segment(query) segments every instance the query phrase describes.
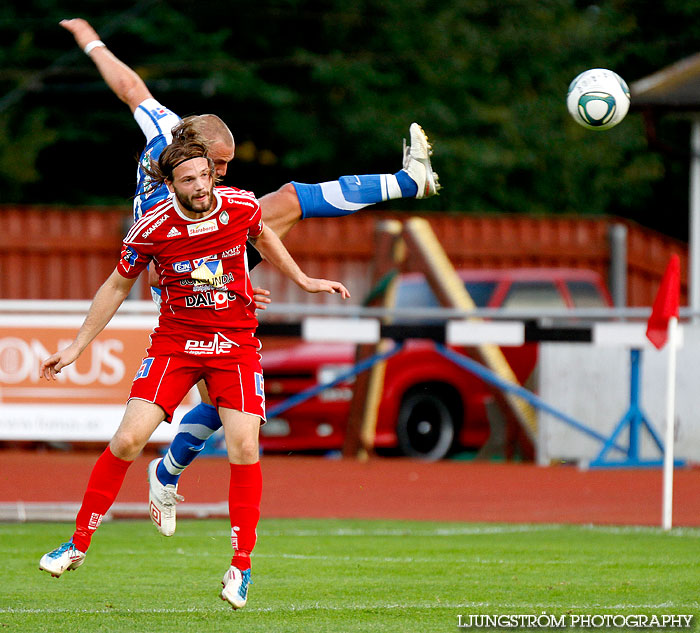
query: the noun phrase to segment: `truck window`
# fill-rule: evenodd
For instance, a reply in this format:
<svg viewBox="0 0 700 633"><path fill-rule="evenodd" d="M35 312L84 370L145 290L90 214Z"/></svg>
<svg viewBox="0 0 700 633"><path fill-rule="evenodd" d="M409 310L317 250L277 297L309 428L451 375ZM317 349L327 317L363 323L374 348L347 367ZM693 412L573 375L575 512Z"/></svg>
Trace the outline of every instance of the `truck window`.
<svg viewBox="0 0 700 633"><path fill-rule="evenodd" d="M419 307L438 307L440 304L426 280L418 280L414 281L400 281L396 297L396 307L404 308Z"/></svg>
<svg viewBox="0 0 700 633"><path fill-rule="evenodd" d="M396 300L396 307L406 308L413 307L439 307L440 303L425 279L413 281L402 281L399 285ZM465 287L478 308L487 306L490 298L496 286L496 282L478 281L466 281Z"/></svg>
<svg viewBox="0 0 700 633"><path fill-rule="evenodd" d="M590 282L582 281L567 281L566 284L571 295L574 307L579 308L588 308L607 307L607 303L596 285Z"/></svg>
<svg viewBox="0 0 700 633"><path fill-rule="evenodd" d="M496 287L496 282L479 281L479 282L472 281L465 282L465 288L478 308L484 307L488 306L491 297Z"/></svg>
<svg viewBox="0 0 700 633"><path fill-rule="evenodd" d="M502 306L505 309L534 308L553 308L566 307L563 297L553 282L543 281L535 281L521 282L513 282L504 299Z"/></svg>

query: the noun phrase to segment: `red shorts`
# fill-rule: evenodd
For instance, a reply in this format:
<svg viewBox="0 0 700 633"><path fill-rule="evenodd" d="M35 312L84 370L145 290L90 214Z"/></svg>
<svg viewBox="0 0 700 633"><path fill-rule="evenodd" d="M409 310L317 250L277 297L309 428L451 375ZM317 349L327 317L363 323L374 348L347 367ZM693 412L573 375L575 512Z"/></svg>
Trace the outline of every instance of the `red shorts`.
<svg viewBox="0 0 700 633"><path fill-rule="evenodd" d="M258 416L265 420L265 404L264 385L259 353L252 347L245 347L220 355L194 355L182 354L149 356L144 358L134 380L129 397L154 403L160 406L166 413L166 421L170 422L174 411L188 392L200 379L204 379L214 406L227 408Z"/></svg>

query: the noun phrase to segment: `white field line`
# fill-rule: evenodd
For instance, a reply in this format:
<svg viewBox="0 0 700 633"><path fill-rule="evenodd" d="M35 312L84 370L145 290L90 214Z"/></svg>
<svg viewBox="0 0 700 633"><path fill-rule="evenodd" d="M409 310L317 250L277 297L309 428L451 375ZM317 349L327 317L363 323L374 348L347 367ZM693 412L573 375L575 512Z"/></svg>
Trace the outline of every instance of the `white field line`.
<svg viewBox="0 0 700 633"><path fill-rule="evenodd" d="M452 555L444 556L437 555L429 557L393 557L344 555L340 556L330 555L313 555L282 553L267 553L256 551L253 555L255 559L276 559L317 561L338 563L397 564L401 565L412 564L429 565L435 563L448 563L470 565L483 565L514 566L524 564L522 559L488 559L477 556L469 557L456 557ZM187 551L178 547L174 555L197 559L210 558L221 559L221 553L200 550L196 551ZM664 561L652 564L648 563L643 564L645 569L653 569L657 567L685 567L691 564L687 561ZM590 560L585 563L587 567L597 567L604 568L618 563L614 560ZM123 549L113 553L121 558L125 556L143 556L143 550ZM576 565L578 562L567 560L546 560L547 567ZM109 553L103 551L102 556L109 557ZM7 551L0 547L0 553ZM219 537L226 538L223 533Z"/></svg>
<svg viewBox="0 0 700 633"><path fill-rule="evenodd" d="M462 525L434 528L425 528L417 527L392 529L388 528L341 528L324 530L310 529L270 530L260 531L267 536L282 536L286 537L293 536L304 537L337 536L345 537L382 536L392 537L401 536L461 536L504 534L538 532L555 530L562 526L549 524L533 525L517 525L495 526Z"/></svg>
<svg viewBox="0 0 700 633"><path fill-rule="evenodd" d="M259 536L278 537L396 537L400 536L423 537L449 537L548 532L563 529L581 529L599 533L608 533L618 535L628 535L641 534L679 537L700 538L700 528L677 527L665 533L660 527L644 526L611 526L567 524L547 524L477 525L448 523L445 527L375 528L350 528L308 529L267 529L263 526L258 528ZM53 521L73 521L80 507L80 503L68 502L18 502L0 502L0 522ZM228 501L215 503L183 503L178 506L178 518L223 518L228 516ZM121 516L149 516L147 503L115 503L104 519L109 520ZM210 531L206 536L219 536L225 532ZM3 526L0 530L7 532L9 526ZM327 519L333 521L343 519Z"/></svg>
<svg viewBox="0 0 700 633"><path fill-rule="evenodd" d="M255 558L265 558L303 560L317 560L331 562L335 561L342 562L388 563L405 564L429 564L439 562L462 564L501 565L522 565L523 561L519 559L515 560L501 559L487 559L479 557L460 557L450 556L442 557L438 555L424 558L414 557L351 556L353 555L341 556L293 554L269 554L258 552L254 553ZM684 567L692 564L687 561L665 561L655 564L645 564L643 568L648 569L656 567L666 568L675 566ZM617 564L617 561L605 560L589 560L584 563L588 567L606 567ZM548 559L546 563L547 567L556 566L578 565L579 562L568 560L554 560ZM200 557L199 553L191 553L191 557Z"/></svg>
<svg viewBox="0 0 700 633"><path fill-rule="evenodd" d="M267 530L261 527L258 533L268 536L295 537L350 536L385 536L389 537L404 536L424 536L428 537L447 536L470 536L544 532L562 529L583 529L595 532L625 535L636 534L641 534L671 536L685 536L693 538L700 538L700 528L674 528L669 532L665 532L659 527L633 526L606 526L567 524L515 524L511 525L458 525L441 528L426 528L416 527L395 529L383 528L370 529L356 528L343 528L323 530L311 529Z"/></svg>
<svg viewBox="0 0 700 633"><path fill-rule="evenodd" d="M579 527L589 529L604 533L629 535L632 534L662 534L670 536L682 536L696 538L700 538L700 528L677 527L667 532L663 532L662 528L658 527L644 526L597 526L588 524Z"/></svg>
<svg viewBox="0 0 700 633"><path fill-rule="evenodd" d="M366 610L431 610L489 608L505 611L520 610L525 613L535 610L545 610L551 615L559 615L550 603L544 604L528 603L460 602L428 603L360 603L344 605L330 605L317 602L312 604L296 605L277 605L266 607L246 607L245 612L270 613L289 613L313 611L356 612ZM80 609L64 607L56 608L0 608L0 614L15 614L19 615L36 614L62 614L75 613L100 615L105 614L181 614L194 613L211 614L216 611L229 612L231 607L212 604L212 607L121 609L117 608L89 609ZM671 601L660 603L634 604L610 604L593 603L582 605L563 605L559 607L568 611L579 611L590 614L593 610L621 611L634 613L641 610L679 609L690 610L700 608L700 602L683 603Z"/></svg>

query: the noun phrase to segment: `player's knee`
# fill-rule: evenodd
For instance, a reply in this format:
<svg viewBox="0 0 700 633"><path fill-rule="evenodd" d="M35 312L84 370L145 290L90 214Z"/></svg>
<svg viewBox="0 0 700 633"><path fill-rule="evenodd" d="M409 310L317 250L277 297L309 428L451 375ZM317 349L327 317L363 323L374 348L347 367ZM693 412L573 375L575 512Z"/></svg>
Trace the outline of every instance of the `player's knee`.
<svg viewBox="0 0 700 633"><path fill-rule="evenodd" d="M256 463L259 459L259 445L256 438L245 438L238 441L236 445L229 450L229 455L232 462L240 464L249 464Z"/></svg>
<svg viewBox="0 0 700 633"><path fill-rule="evenodd" d="M130 461L136 458L143 448L145 443L140 435L127 431L120 430L115 434L110 443L110 448L115 457L125 460Z"/></svg>
<svg viewBox="0 0 700 633"><path fill-rule="evenodd" d="M294 202L297 198L297 194L296 190L294 186L290 181L281 186L275 193L282 198L286 198L288 203Z"/></svg>
<svg viewBox="0 0 700 633"><path fill-rule="evenodd" d="M296 189L292 183L288 182L275 191L265 195L260 200L260 202L264 218L291 218L300 215L301 211L299 200Z"/></svg>

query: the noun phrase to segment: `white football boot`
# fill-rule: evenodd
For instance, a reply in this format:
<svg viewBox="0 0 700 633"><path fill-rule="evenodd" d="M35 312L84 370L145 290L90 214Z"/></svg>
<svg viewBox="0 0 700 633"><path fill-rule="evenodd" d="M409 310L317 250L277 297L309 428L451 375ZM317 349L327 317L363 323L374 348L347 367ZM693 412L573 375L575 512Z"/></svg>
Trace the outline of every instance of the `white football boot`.
<svg viewBox="0 0 700 633"><path fill-rule="evenodd" d="M406 142L404 138L403 159L403 168L416 183L418 187L416 198L426 198L437 194L441 187L438 181L438 174L433 171L430 159L432 148L424 131L419 124L413 122L410 127L410 146L406 146Z"/></svg>
<svg viewBox="0 0 700 633"><path fill-rule="evenodd" d="M251 576L251 569L241 571L232 564L225 574L222 581L223 589L220 594L221 599L230 603L233 609L237 609L242 608L246 605L248 592L248 585L252 583Z"/></svg>
<svg viewBox="0 0 700 633"><path fill-rule="evenodd" d="M176 527L176 504L184 500L182 496L177 493L177 485L170 484L166 485L162 484L158 479L156 473L156 469L161 459L159 458L151 461L148 467L149 497L149 513L152 521L160 533L165 536L171 536L175 533Z"/></svg>
<svg viewBox="0 0 700 633"><path fill-rule="evenodd" d="M42 557L39 564L39 569L48 572L54 577L58 578L66 571L74 570L81 566L85 560L86 554L78 550L70 540Z"/></svg>

